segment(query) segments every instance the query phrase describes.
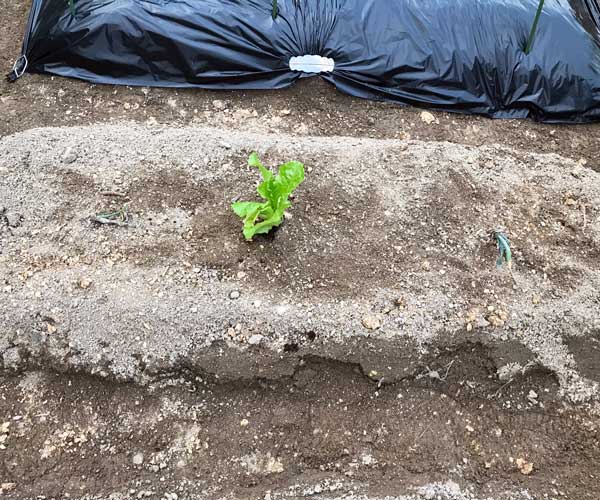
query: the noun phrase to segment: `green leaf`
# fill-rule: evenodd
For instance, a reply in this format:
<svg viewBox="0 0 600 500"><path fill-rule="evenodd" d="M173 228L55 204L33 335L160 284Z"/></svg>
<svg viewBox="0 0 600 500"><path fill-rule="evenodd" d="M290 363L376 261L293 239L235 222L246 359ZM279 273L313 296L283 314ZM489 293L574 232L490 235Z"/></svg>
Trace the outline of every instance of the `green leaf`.
<svg viewBox="0 0 600 500"><path fill-rule="evenodd" d="M248 165L252 167L257 167L262 166L262 164L257 153L258 152L252 152L249 157L248 161Z"/></svg>
<svg viewBox="0 0 600 500"><path fill-rule="evenodd" d="M250 156L248 162L248 166L259 168L262 176L265 182L271 181L274 178L273 173L264 167L259 158L257 153L253 152Z"/></svg>
<svg viewBox="0 0 600 500"><path fill-rule="evenodd" d="M247 217L253 213L257 213L266 203L252 202L236 202L231 205L234 212L239 216L243 218Z"/></svg>
<svg viewBox="0 0 600 500"><path fill-rule="evenodd" d="M282 223L285 210L291 206L289 196L304 179L304 167L302 163L294 161L281 165L276 176L261 163L257 153L253 152L250 156L248 162L249 166L258 167L264 180L257 188L258 194L267 201L262 203L256 202L237 202L232 204L233 211L244 220L243 234L248 241L255 235L267 233L274 227Z"/></svg>
<svg viewBox="0 0 600 500"><path fill-rule="evenodd" d="M304 167L302 163L296 161L292 161L279 166L279 172L280 182L282 189L280 190L288 195L292 193L304 179L305 174L304 171Z"/></svg>
<svg viewBox="0 0 600 500"><path fill-rule="evenodd" d="M257 234L263 234L267 233L274 227L280 225L283 220L283 216L275 213L274 212L271 216L260 222L253 224L244 224L243 233L246 239L250 240Z"/></svg>
<svg viewBox="0 0 600 500"><path fill-rule="evenodd" d="M264 199L268 201L276 199L278 196L278 192L275 188L273 179L269 181L265 181L260 184L257 188L258 194Z"/></svg>
<svg viewBox="0 0 600 500"><path fill-rule="evenodd" d="M510 247L510 243L508 237L503 232L496 231L494 234L497 243L498 249L498 257L496 263L496 267L501 267L504 263L510 268L512 265L512 253Z"/></svg>

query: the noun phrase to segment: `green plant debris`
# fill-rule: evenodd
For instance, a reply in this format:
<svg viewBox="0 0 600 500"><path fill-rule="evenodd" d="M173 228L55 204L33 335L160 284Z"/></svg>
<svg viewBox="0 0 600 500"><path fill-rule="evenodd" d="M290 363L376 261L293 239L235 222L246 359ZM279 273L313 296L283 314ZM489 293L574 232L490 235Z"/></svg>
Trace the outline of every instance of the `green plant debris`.
<svg viewBox="0 0 600 500"><path fill-rule="evenodd" d="M525 48L524 52L528 55L532 48L539 21L543 8L544 4L544 0L539 0L539 3L530 32Z"/></svg>
<svg viewBox="0 0 600 500"><path fill-rule="evenodd" d="M105 212L96 214L93 218L94 221L101 224L109 224L120 226L127 226L129 222L128 206L124 205L120 210L112 212Z"/></svg>
<svg viewBox="0 0 600 500"><path fill-rule="evenodd" d="M272 228L280 225L283 220L285 210L292 205L288 198L304 179L304 165L296 161L292 161L279 166L277 176L263 166L256 151L250 155L248 162L249 166L258 168L264 181L257 188L258 193L266 202L254 202L246 201L236 202L231 205L234 212L243 219L243 233L246 240L251 240L255 235L268 233Z"/></svg>
<svg viewBox="0 0 600 500"><path fill-rule="evenodd" d="M496 266L499 267L503 266L505 263L509 270L512 266L512 253L510 247L510 242L508 238L505 233L498 231L494 231L494 237L496 241L498 249L498 257L496 261Z"/></svg>
<svg viewBox="0 0 600 500"><path fill-rule="evenodd" d="M67 0L67 2L69 6L70 11L72 15L75 15L75 9L74 0Z"/></svg>
<svg viewBox="0 0 600 500"><path fill-rule="evenodd" d="M272 0L272 18L274 21L277 17L279 12L278 1L279 0Z"/></svg>
<svg viewBox="0 0 600 500"><path fill-rule="evenodd" d="M512 266L512 252L510 246L510 241L505 233L501 231L494 231L493 235L497 245L498 251L498 257L496 261L496 267L500 267L505 266L508 268L509 272L514 283L517 284L517 282L514 276Z"/></svg>

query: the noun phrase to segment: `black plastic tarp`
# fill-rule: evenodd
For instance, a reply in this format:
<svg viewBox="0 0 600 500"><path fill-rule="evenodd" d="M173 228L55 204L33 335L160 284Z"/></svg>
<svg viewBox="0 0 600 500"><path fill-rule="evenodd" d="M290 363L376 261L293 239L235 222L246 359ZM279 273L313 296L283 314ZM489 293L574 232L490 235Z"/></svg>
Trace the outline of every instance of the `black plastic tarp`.
<svg viewBox="0 0 600 500"><path fill-rule="evenodd" d="M319 75L350 95L458 112L476 113L494 117L530 117L542 121L578 122L600 120L600 12L598 0L545 0L531 53L525 54L524 50L539 0L277 0L277 16L273 15L273 0L74 0L73 9L66 0L33 0L23 51L27 59L27 70L83 79L94 83L220 89L269 89L286 87L307 73L290 70L290 58L314 54L333 60L334 70Z"/></svg>

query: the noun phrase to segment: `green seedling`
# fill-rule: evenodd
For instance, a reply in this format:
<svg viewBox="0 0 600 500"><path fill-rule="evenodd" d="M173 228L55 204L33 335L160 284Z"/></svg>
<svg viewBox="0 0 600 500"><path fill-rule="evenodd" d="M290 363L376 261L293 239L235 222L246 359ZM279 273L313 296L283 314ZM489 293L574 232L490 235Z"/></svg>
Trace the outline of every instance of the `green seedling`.
<svg viewBox="0 0 600 500"><path fill-rule="evenodd" d="M264 181L257 188L258 193L266 202L252 202L248 201L236 202L231 205L234 212L243 219L243 233L246 240L251 240L257 234L266 234L273 228L280 225L283 220L285 210L292 205L288 198L304 179L304 165L296 161L291 161L280 166L276 175L261 164L257 153L253 152L250 156L248 162L249 166L258 168Z"/></svg>
<svg viewBox="0 0 600 500"><path fill-rule="evenodd" d="M119 211L99 213L94 216L93 220L98 223L103 224L109 224L121 226L127 226L129 221L128 208L125 204Z"/></svg>
<svg viewBox="0 0 600 500"><path fill-rule="evenodd" d="M505 233L498 231L494 231L494 237L496 241L498 249L498 257L496 261L496 266L501 267L505 264L510 270L512 267L512 253L510 247L510 242L508 238Z"/></svg>
<svg viewBox="0 0 600 500"><path fill-rule="evenodd" d="M510 246L510 242L506 234L500 231L494 231L493 235L497 245L498 251L498 257L496 261L496 266L501 267L505 265L508 269L510 273L512 279L515 284L517 284L516 280L513 273L512 266L512 252Z"/></svg>

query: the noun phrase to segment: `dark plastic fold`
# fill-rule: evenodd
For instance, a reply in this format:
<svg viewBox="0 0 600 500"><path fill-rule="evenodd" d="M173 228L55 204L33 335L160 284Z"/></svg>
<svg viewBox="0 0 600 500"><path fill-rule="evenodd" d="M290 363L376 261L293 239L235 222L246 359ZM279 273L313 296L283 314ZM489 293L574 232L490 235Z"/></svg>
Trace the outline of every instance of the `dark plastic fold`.
<svg viewBox="0 0 600 500"><path fill-rule="evenodd" d="M307 74L289 69L292 56L319 55L334 60L335 70L320 75L343 92L359 97L501 118L525 118L551 122L582 122L600 120L600 10L598 0L546 0L530 54L523 53L539 0L278 0L278 15L273 19L272 0L74 0L74 12L66 0L33 0L23 51L28 63L27 71L53 74L106 84L221 89L270 89L286 87Z"/></svg>

